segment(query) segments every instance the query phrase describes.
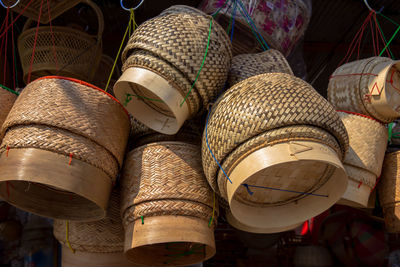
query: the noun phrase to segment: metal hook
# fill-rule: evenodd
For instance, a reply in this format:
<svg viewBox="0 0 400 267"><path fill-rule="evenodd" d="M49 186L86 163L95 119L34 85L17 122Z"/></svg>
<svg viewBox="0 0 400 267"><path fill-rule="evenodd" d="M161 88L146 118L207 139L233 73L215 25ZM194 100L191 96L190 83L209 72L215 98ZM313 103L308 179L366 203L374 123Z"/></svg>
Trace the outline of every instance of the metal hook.
<svg viewBox="0 0 400 267"><path fill-rule="evenodd" d="M3 2L4 1L0 0L0 2L1 6L2 6L7 9L8 8L12 8L16 6L20 1L21 0L17 0L14 4L10 6L6 6Z"/></svg>
<svg viewBox="0 0 400 267"><path fill-rule="evenodd" d="M120 4L123 9L130 12L132 8L134 10L135 10L141 6L143 4L144 0L140 0L142 1L136 6L137 7L131 8L130 9L125 7L123 3L123 0L120 0Z"/></svg>
<svg viewBox="0 0 400 267"><path fill-rule="evenodd" d="M364 0L365 5L366 5L369 10L374 12L378 14L381 13L384 7L383 5L379 11L377 11L373 9L372 9L367 0Z"/></svg>

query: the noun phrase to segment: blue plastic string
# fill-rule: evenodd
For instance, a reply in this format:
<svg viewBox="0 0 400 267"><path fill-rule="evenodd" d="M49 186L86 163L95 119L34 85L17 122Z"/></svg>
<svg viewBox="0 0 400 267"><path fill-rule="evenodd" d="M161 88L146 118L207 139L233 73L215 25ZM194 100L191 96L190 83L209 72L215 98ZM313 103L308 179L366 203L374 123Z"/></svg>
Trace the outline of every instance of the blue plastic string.
<svg viewBox="0 0 400 267"><path fill-rule="evenodd" d="M313 193L302 192L291 190L282 189L269 187L253 185L243 184L242 185L246 187L247 190L250 195L253 195L253 193L250 189L250 187L266 189L280 191L294 193L305 195L317 196L322 197L328 197L328 195L315 194Z"/></svg>
<svg viewBox="0 0 400 267"><path fill-rule="evenodd" d="M234 8L232 16L231 34L230 39L232 43L233 40L234 29L235 21L236 11L237 5L237 1L235 1Z"/></svg>
<svg viewBox="0 0 400 267"><path fill-rule="evenodd" d="M123 9L127 11L131 12L131 9L134 10L135 10L141 6L143 4L144 0L141 0L141 1L136 7L130 8L126 8L123 3L123 0L120 0L120 4Z"/></svg>

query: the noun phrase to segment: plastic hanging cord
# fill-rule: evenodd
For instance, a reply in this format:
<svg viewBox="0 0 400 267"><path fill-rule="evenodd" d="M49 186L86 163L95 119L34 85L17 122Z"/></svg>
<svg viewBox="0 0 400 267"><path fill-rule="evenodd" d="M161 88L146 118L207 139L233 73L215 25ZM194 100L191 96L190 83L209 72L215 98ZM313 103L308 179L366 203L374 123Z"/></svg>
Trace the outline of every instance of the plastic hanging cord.
<svg viewBox="0 0 400 267"><path fill-rule="evenodd" d="M132 8L126 8L123 3L123 0L120 0L120 4L123 9L127 11L135 10L141 6L143 4L144 0L141 0L137 6Z"/></svg>
<svg viewBox="0 0 400 267"><path fill-rule="evenodd" d="M4 1L0 0L0 4L2 7L7 9L10 8L10 9L15 7L15 6L19 4L20 0L17 0L14 4L10 6L6 6L3 2Z"/></svg>
<svg viewBox="0 0 400 267"><path fill-rule="evenodd" d="M215 191L213 191L213 206L212 215L209 221L208 227L211 227L214 220L215 212L216 200Z"/></svg>
<svg viewBox="0 0 400 267"><path fill-rule="evenodd" d="M66 242L68 246L72 252L73 253L75 253L75 251L72 247L69 240L69 221L66 221Z"/></svg>
<svg viewBox="0 0 400 267"><path fill-rule="evenodd" d="M382 29L378 20L376 16L376 14L374 14L374 19L378 28L379 28L379 33L383 41L385 46L386 46L387 42L387 40ZM387 49L386 49L390 55L393 60L395 58L389 46L387 46Z"/></svg>
<svg viewBox="0 0 400 267"><path fill-rule="evenodd" d="M19 17L23 15L26 10L30 5L33 1L34 0L30 0L29 2L18 15L13 21L4 31L0 36L1 39L4 36L5 32L9 30L9 27L10 29L12 24L13 25L15 23Z"/></svg>

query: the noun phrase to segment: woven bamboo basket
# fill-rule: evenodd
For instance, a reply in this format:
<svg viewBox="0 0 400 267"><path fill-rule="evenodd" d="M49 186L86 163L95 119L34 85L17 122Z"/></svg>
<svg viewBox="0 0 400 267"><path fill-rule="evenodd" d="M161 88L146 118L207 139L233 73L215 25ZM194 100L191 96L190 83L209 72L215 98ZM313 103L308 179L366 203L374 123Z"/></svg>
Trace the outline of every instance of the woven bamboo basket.
<svg viewBox="0 0 400 267"><path fill-rule="evenodd" d="M26 0L21 0L16 6L11 9L18 13L22 13L25 17L37 21L41 7L42 6L43 13L41 17L40 22L46 24L50 22L49 18L51 17L52 20L56 18L66 11L70 9L79 3L84 1L80 0L70 0L66 1L54 0L50 0L47 2L40 0L32 0L34 1ZM16 0L1 0L7 6L11 6L15 4ZM50 12L51 16L48 15Z"/></svg>
<svg viewBox="0 0 400 267"><path fill-rule="evenodd" d="M126 259L123 253L124 243L124 231L120 215L120 197L119 190L115 189L111 196L106 218L99 221L86 223L82 222L70 222L55 220L54 225L54 235L62 245L62 267L106 267L135 266Z"/></svg>
<svg viewBox="0 0 400 267"><path fill-rule="evenodd" d="M17 95L11 92L0 87L0 127L1 127L6 119L6 118L14 103L17 98ZM0 143L1 141L3 136L4 135L0 133Z"/></svg>
<svg viewBox="0 0 400 267"><path fill-rule="evenodd" d="M288 74L275 73L254 76L243 81L230 88L216 103L209 116L208 124L203 136L202 151L203 167L210 185L229 203L233 216L243 224L258 228L270 228L287 227L303 222L330 207L343 195L347 185L347 177L340 161L348 146L348 137L344 126L334 108L309 85L300 79ZM253 188L255 186L274 188L280 190L270 190ZM229 180L218 166L216 161L220 162ZM285 192L285 189L302 193ZM322 195L317 197L307 193ZM251 189L243 184L253 186Z"/></svg>
<svg viewBox="0 0 400 267"><path fill-rule="evenodd" d="M237 43L233 42L233 50L239 54L244 53L251 53L255 46L260 46L253 34L248 22L241 12L240 2L246 10L254 24L269 46L280 51L287 57L295 46L298 40L304 33L307 27L311 17L311 1L295 0L282 1L280 0L267 0L253 1L249 0L236 1L203 0L199 7L203 11L208 14L213 14L221 8L217 20L226 26L235 13L235 26L233 39ZM241 28L245 28L248 33L245 39L240 37L246 36L242 32ZM237 36L237 32L242 33Z"/></svg>
<svg viewBox="0 0 400 267"><path fill-rule="evenodd" d="M126 158L122 181L122 204L121 208L125 230L125 253L128 258L135 263L149 266L170 265L176 266L193 264L203 261L215 255L215 244L213 230L218 212L215 199L204 177L202 169L199 146L181 142L159 142L136 148L130 152Z"/></svg>
<svg viewBox="0 0 400 267"><path fill-rule="evenodd" d="M84 82L68 78L48 76L37 80L26 86L14 105L3 125L2 131L5 135L0 150L0 195L8 202L24 210L44 216L66 220L94 220L104 218L110 191L122 164L130 127L129 116L118 101L100 89Z"/></svg>
<svg viewBox="0 0 400 267"><path fill-rule="evenodd" d="M394 61L388 58L380 57L373 57L348 63L341 66L334 72L330 78L328 89L328 99L337 109L350 111L367 115L372 117L384 123L391 122L400 116L400 61Z"/></svg>
<svg viewBox="0 0 400 267"><path fill-rule="evenodd" d="M357 207L367 207L369 196L376 183L376 178L380 176L388 138L387 130L384 125L368 116L351 112L341 112L338 113L346 128L349 138L349 149L343 161L349 180L348 188L342 199L339 203Z"/></svg>
<svg viewBox="0 0 400 267"><path fill-rule="evenodd" d="M23 78L26 84L28 81L29 73L31 72L30 82L37 78L49 75L58 75L80 79L86 81L91 81L98 67L102 53L102 35L104 27L104 22L103 15L99 7L90 0L82 0L82 2L90 6L96 13L98 20L98 32L96 37L81 31L67 27L57 26L52 27L48 26L40 26L36 38L36 28L29 28L33 21L28 19L25 24L22 32L18 39L18 49L23 71ZM34 57L32 62L32 53L36 39L36 44Z"/></svg>
<svg viewBox="0 0 400 267"><path fill-rule="evenodd" d="M378 185L378 193L380 202L383 208L386 230L391 233L400 233L400 189L399 185L400 181L400 151L390 153L385 156L380 183Z"/></svg>
<svg viewBox="0 0 400 267"><path fill-rule="evenodd" d="M154 18L145 22L134 32L122 54L122 60L124 64L122 75L113 88L116 95L134 117L153 130L166 134L175 134L180 128L185 120L193 116L206 107L210 101L214 100L224 85L226 81L232 58L230 41L224 30L209 16L196 9L184 6L173 6Z"/></svg>
<svg viewBox="0 0 400 267"><path fill-rule="evenodd" d="M233 58L231 67L228 78L228 83L230 87L241 81L253 76L260 74L267 73L273 73L277 72L281 73L285 73L293 75L292 71L289 64L284 56L277 50L271 49L264 52L255 54L244 54L236 56Z"/></svg>

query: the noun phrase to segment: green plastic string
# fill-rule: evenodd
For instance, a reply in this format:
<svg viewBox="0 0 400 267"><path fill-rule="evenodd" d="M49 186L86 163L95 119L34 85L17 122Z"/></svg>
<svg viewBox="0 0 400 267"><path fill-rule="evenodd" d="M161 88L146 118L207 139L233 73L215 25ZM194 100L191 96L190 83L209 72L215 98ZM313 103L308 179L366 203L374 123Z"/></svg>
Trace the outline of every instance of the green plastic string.
<svg viewBox="0 0 400 267"><path fill-rule="evenodd" d="M141 216L141 220L143 226L144 223L144 216Z"/></svg>
<svg viewBox="0 0 400 267"><path fill-rule="evenodd" d="M376 22L381 33L384 41L386 45L388 43L383 31L381 27L377 17L374 18L376 18ZM389 46L387 48L393 60L395 58Z"/></svg>
<svg viewBox="0 0 400 267"><path fill-rule="evenodd" d="M0 87L18 96L19 94L19 93L1 84L0 83Z"/></svg>
<svg viewBox="0 0 400 267"><path fill-rule="evenodd" d="M126 93L126 97L123 105L126 106L127 106L127 105L132 99L132 97L134 97L147 100L156 102L160 102L164 103L164 101L160 99L154 99L138 95L135 95Z"/></svg>
<svg viewBox="0 0 400 267"><path fill-rule="evenodd" d="M194 246L189 250L181 252L183 251L179 249L169 248L169 244L170 243L167 243L165 244L166 250L177 252L179 253L175 254L169 254L165 256L169 257L174 258L166 262L166 264L170 264L172 262L178 259L183 257L192 255L196 254L200 254L203 252L199 251L197 251L203 247L204 249L205 247L204 245ZM180 244L177 242L172 242L171 244Z"/></svg>
<svg viewBox="0 0 400 267"><path fill-rule="evenodd" d="M376 13L388 20L392 23L396 25L396 26L400 26L400 24L399 24L388 17L384 15L381 13Z"/></svg>
<svg viewBox="0 0 400 267"><path fill-rule="evenodd" d="M392 136L392 131L394 123L392 122L393 123L389 123L388 126L388 141L391 142Z"/></svg>
<svg viewBox="0 0 400 267"><path fill-rule="evenodd" d="M380 53L379 56L381 56L383 54L387 47L388 47L395 37L400 30L400 26L399 25L395 32L390 39L384 48Z"/></svg>
<svg viewBox="0 0 400 267"><path fill-rule="evenodd" d="M184 104L188 97L194 87L194 86L198 79L201 71L203 67L208 53L210 41L211 35L212 23L213 19L211 18L210 20L209 31L207 44L206 49L202 63L195 79L190 89L186 95L183 101L181 102L180 107Z"/></svg>

